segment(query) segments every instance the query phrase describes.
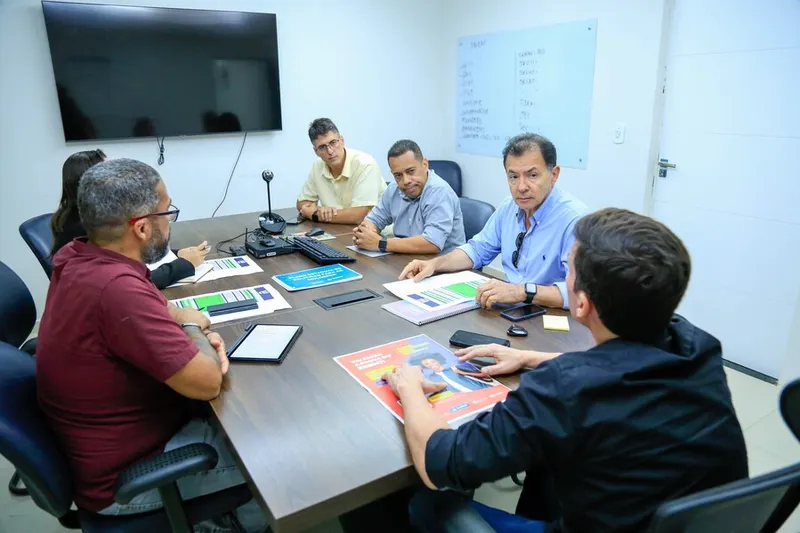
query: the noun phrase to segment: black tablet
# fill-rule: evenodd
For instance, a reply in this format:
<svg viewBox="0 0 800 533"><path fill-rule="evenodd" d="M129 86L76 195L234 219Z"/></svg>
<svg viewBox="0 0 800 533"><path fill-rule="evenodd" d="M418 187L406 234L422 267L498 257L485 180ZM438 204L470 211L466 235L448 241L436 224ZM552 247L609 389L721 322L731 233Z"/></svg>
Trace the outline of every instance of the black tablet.
<svg viewBox="0 0 800 533"><path fill-rule="evenodd" d="M301 333L303 326L295 325L271 324L254 324L247 327L244 332L227 351L230 362L241 361L276 363L282 362Z"/></svg>

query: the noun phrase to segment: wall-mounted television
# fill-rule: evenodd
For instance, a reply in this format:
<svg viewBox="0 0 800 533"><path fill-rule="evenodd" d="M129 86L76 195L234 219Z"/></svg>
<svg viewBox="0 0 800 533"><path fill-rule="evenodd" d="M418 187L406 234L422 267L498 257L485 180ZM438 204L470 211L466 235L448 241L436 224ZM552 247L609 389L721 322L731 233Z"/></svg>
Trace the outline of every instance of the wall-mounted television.
<svg viewBox="0 0 800 533"><path fill-rule="evenodd" d="M44 1L42 3L65 138L67 142L94 139L122 139L136 137L182 136L233 132L278 130L282 128L276 21L276 14L91 4Z"/></svg>

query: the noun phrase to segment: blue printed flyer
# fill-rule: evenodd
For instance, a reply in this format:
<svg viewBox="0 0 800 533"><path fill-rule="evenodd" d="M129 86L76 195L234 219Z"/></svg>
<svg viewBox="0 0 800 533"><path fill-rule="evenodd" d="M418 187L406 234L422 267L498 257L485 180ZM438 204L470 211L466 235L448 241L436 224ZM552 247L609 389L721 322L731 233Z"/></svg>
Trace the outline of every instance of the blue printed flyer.
<svg viewBox="0 0 800 533"><path fill-rule="evenodd" d="M357 280L362 279L362 275L340 264L333 264L291 273L273 276L273 279L286 290L291 292L315 288Z"/></svg>

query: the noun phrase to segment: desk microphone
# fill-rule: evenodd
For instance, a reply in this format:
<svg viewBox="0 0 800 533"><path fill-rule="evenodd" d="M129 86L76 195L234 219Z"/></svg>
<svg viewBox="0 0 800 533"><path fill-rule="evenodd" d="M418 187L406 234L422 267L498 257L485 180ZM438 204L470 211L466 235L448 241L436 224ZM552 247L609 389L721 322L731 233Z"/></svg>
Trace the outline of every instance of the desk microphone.
<svg viewBox="0 0 800 533"><path fill-rule="evenodd" d="M259 219L259 225L263 231L269 234L281 234L285 231L286 224L285 220L280 215L272 213L271 206L271 199L270 184L274 177L274 174L269 170L263 170L261 177L266 182L267 186L268 211L260 214Z"/></svg>

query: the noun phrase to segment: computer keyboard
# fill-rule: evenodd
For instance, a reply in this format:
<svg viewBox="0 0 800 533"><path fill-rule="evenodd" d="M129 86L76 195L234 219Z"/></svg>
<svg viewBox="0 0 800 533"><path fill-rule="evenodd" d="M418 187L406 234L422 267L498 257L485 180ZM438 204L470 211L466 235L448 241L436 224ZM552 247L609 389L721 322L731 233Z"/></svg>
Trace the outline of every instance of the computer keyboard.
<svg viewBox="0 0 800 533"><path fill-rule="evenodd" d="M320 265L324 265L340 263L355 262L354 258L335 249L330 246L315 239L306 237L294 237L291 241L299 251Z"/></svg>

